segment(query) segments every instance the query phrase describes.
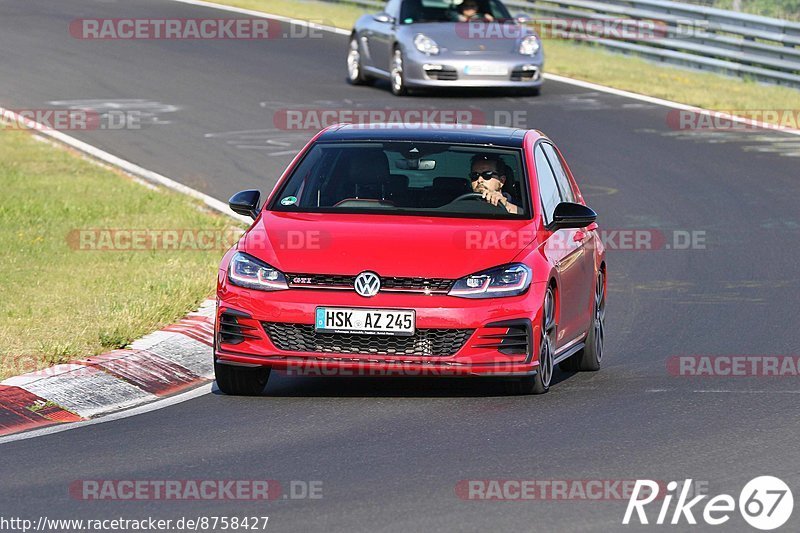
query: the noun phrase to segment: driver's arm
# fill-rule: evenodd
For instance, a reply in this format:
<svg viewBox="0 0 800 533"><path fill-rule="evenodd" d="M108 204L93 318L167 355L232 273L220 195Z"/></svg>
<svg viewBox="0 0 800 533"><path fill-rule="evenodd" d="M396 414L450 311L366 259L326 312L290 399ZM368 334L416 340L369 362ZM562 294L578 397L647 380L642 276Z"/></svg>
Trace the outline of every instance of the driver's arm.
<svg viewBox="0 0 800 533"><path fill-rule="evenodd" d="M501 191L483 191L481 194L486 201L493 205L502 205L510 214L519 214L519 207L509 201L507 197Z"/></svg>
<svg viewBox="0 0 800 533"><path fill-rule="evenodd" d="M504 206L509 213L514 214L518 214L519 212L519 207L507 200L505 200Z"/></svg>

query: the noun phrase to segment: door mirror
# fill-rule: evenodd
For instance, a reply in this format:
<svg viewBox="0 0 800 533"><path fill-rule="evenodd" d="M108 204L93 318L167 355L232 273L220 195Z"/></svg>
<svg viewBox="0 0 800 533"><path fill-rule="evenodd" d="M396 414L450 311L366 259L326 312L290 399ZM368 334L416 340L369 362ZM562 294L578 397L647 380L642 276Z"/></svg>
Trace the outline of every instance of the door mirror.
<svg viewBox="0 0 800 533"><path fill-rule="evenodd" d="M554 208L553 220L547 227L554 231L558 229L573 228L583 228L588 226L596 221L597 215L594 211L585 205L568 202L561 202Z"/></svg>
<svg viewBox="0 0 800 533"><path fill-rule="evenodd" d="M388 24L394 23L394 18L387 13L383 12L373 15L373 19L377 22L381 23Z"/></svg>
<svg viewBox="0 0 800 533"><path fill-rule="evenodd" d="M533 19L529 14L525 13L519 13L513 18L520 24L526 24L530 23L534 20Z"/></svg>
<svg viewBox="0 0 800 533"><path fill-rule="evenodd" d="M260 198L260 191L256 190L244 190L233 195L229 200L229 206L231 210L238 214L251 217L255 220L258 215L258 206Z"/></svg>

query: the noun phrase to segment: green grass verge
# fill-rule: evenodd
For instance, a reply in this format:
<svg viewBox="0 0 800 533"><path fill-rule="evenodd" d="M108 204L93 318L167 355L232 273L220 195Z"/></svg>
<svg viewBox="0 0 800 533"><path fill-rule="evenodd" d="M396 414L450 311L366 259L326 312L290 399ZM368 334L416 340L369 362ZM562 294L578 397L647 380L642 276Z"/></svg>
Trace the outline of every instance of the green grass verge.
<svg viewBox="0 0 800 533"><path fill-rule="evenodd" d="M546 60L545 71L616 88L705 108L725 111L778 109L783 110L797 109L800 99L800 90L763 84L715 74L698 72L654 63L638 58L612 53L595 46L551 39L544 42ZM306 0L218 0L218 3L322 22L343 28L350 29L357 18L365 12L362 8L345 4L335 4ZM342 70L344 71L344 51L342 57Z"/></svg>
<svg viewBox="0 0 800 533"><path fill-rule="evenodd" d="M3 251L0 282L0 377L8 376L124 346L135 339L179 319L212 294L221 250L91 251L76 249L80 243L68 239L72 230L103 229L206 229L225 232L232 220L203 211L200 203L178 193L148 187L112 170L98 166L66 150L38 141L26 132L0 129L0 247Z"/></svg>

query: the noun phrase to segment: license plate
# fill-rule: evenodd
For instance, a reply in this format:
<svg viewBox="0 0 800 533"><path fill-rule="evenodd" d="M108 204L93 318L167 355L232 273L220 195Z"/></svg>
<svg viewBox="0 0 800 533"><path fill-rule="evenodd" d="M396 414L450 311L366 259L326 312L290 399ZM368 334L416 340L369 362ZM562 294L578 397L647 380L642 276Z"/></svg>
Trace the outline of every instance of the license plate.
<svg viewBox="0 0 800 533"><path fill-rule="evenodd" d="M329 333L356 333L382 335L413 335L415 330L415 310L374 309L317 307L315 314L315 331Z"/></svg>
<svg viewBox="0 0 800 533"><path fill-rule="evenodd" d="M508 68L500 65L484 64L479 64L475 65L469 65L464 68L465 75L486 75L499 76L508 75Z"/></svg>

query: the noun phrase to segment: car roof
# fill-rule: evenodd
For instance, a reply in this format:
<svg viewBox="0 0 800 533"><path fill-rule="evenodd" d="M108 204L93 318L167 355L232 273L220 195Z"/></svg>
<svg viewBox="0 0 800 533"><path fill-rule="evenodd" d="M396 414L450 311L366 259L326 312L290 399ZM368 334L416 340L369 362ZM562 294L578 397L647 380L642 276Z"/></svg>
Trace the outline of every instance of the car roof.
<svg viewBox="0 0 800 533"><path fill-rule="evenodd" d="M440 142L466 144L489 145L517 148L522 148L525 135L529 130L515 128L471 125L426 125L412 126L408 124L378 123L357 125L349 124L338 124L323 131L317 140L321 142L342 141L399 141Z"/></svg>

